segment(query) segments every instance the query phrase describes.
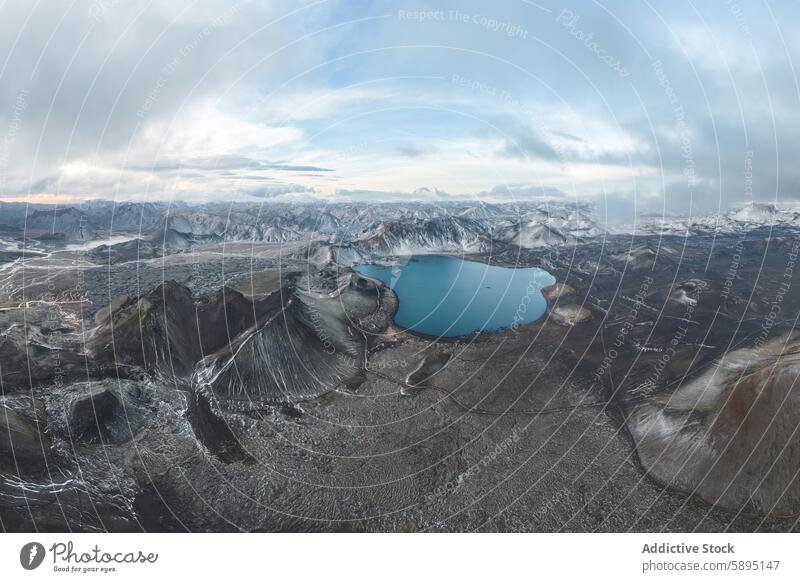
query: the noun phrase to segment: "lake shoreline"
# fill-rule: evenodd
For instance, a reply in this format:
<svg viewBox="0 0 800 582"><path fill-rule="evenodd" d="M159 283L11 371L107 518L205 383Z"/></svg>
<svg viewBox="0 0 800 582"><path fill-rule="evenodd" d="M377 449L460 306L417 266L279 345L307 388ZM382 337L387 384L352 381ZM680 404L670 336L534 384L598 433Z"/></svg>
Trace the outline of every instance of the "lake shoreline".
<svg viewBox="0 0 800 582"><path fill-rule="evenodd" d="M401 261L390 264L374 263L352 267L359 275L378 280L394 291L398 298L398 306L393 323L399 328L433 340L473 338L490 333L498 333L538 321L547 311L547 301L541 289L557 282L552 274L538 267L518 268L514 269L451 255L406 255ZM520 276L523 271L529 271L530 277Z"/></svg>

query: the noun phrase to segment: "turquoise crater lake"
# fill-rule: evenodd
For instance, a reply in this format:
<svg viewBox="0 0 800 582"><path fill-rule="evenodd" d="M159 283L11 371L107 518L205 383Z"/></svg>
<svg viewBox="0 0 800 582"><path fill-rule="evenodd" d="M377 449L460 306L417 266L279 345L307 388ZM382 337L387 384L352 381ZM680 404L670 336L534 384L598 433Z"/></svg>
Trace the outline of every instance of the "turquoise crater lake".
<svg viewBox="0 0 800 582"><path fill-rule="evenodd" d="M415 255L401 260L393 266L359 265L352 268L364 276L379 280L395 291L399 299L399 308L395 317L396 324L415 332L438 337L451 337L467 335L478 331L489 332L533 322L543 315L546 309L546 301L541 293L541 288L555 283L555 278L546 271L536 268L505 268L448 256L428 255Z"/></svg>

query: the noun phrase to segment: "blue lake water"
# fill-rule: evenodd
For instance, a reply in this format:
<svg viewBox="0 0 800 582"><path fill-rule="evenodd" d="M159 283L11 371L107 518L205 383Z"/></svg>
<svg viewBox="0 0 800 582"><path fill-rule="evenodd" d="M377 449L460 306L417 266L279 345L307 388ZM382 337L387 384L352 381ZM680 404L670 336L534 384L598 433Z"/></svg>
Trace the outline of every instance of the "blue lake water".
<svg viewBox="0 0 800 582"><path fill-rule="evenodd" d="M477 331L494 331L535 321L545 313L546 301L540 292L541 288L555 283L555 278L546 271L536 268L515 269L493 266L449 256L415 255L393 266L367 265L354 266L354 270L368 277L380 280L396 292L399 298L399 308L395 318L396 324L413 331L429 335L450 337L470 334Z"/></svg>

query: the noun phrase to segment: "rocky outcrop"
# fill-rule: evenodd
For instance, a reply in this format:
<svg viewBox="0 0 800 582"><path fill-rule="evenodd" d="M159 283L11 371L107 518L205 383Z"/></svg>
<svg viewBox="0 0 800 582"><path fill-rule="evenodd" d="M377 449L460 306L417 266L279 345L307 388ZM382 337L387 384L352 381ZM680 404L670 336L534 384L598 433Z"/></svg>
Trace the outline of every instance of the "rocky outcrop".
<svg viewBox="0 0 800 582"><path fill-rule="evenodd" d="M110 245L101 245L88 252L87 255L92 261L98 264L112 265L131 261L152 259L162 257L167 247L162 241L149 241L139 238Z"/></svg>
<svg viewBox="0 0 800 582"><path fill-rule="evenodd" d="M626 253L621 253L610 257L613 261L617 263L620 270L624 269L630 271L654 270L657 271L666 270L674 268L675 262L674 258L676 254L673 250L665 247L655 247L648 245L641 245L631 249Z"/></svg>
<svg viewBox="0 0 800 582"><path fill-rule="evenodd" d="M96 323L101 324L105 322L110 318L112 314L124 305L129 302L130 298L125 294L121 294L114 298L109 305L104 306L97 311L94 318Z"/></svg>
<svg viewBox="0 0 800 582"><path fill-rule="evenodd" d="M573 326L579 323L585 322L591 318L592 312L588 308L574 304L558 304L550 311L550 317L556 324L567 326Z"/></svg>
<svg viewBox="0 0 800 582"><path fill-rule="evenodd" d="M102 438L107 441L110 437L116 440L126 433L122 400L119 395L113 388L101 385L93 386L89 384L72 402L68 414L68 422L73 438L84 439Z"/></svg>
<svg viewBox="0 0 800 582"><path fill-rule="evenodd" d="M24 309L12 309L0 312L0 394L11 394L37 386L57 381L64 382L77 377L86 375L86 360L80 355L71 349L59 349L54 336L67 335L74 330L64 318L61 312L43 304L36 304Z"/></svg>
<svg viewBox="0 0 800 582"><path fill-rule="evenodd" d="M550 302L554 302L563 297L573 295L575 294L575 289L568 285L563 283L557 283L543 287L541 291L546 300Z"/></svg>
<svg viewBox="0 0 800 582"><path fill-rule="evenodd" d="M0 406L0 466L12 472L36 472L43 471L46 467L48 452L50 448L50 441L42 426L26 418L17 412L4 406Z"/></svg>
<svg viewBox="0 0 800 582"><path fill-rule="evenodd" d="M592 316L592 311L586 307L575 303L571 296L576 295L576 290L570 286L564 283L556 283L551 285L543 287L541 291L544 297L550 305L549 316L549 320L559 325L570 327L589 320Z"/></svg>
<svg viewBox="0 0 800 582"><path fill-rule="evenodd" d="M319 245L308 249L307 260L309 265L315 269L321 269L330 264L333 260L333 253L330 245Z"/></svg>

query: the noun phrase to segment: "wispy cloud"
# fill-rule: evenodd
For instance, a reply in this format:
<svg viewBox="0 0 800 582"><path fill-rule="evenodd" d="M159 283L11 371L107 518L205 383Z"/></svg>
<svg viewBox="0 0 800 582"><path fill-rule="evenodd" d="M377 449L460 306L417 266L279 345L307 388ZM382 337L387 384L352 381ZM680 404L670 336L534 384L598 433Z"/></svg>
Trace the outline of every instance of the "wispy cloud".
<svg viewBox="0 0 800 582"><path fill-rule="evenodd" d="M800 98L794 78L800 46L788 24L796 20L796 5L787 1L770 2L768 10L743 4L733 11L728 3L672 4L654 9L617 0L599 4L574 0L562 4L444 0L435 7L444 17L427 20L401 17L397 2L350 3L343 0L304 4L280 0L268 3L203 0L190 7L161 0L146 4L119 2L99 11L52 0L6 3L0 9L0 52L7 61L0 74L1 197L252 198L304 197L402 200L412 196L554 196L613 197L619 203L641 199L697 207L698 203L728 206L749 198L786 200L800 197L800 167L787 161L799 156Z"/></svg>

